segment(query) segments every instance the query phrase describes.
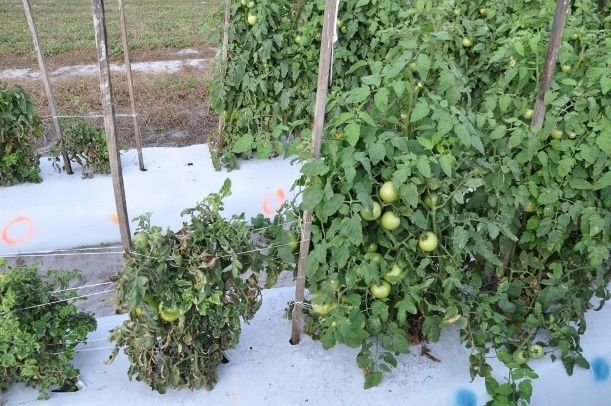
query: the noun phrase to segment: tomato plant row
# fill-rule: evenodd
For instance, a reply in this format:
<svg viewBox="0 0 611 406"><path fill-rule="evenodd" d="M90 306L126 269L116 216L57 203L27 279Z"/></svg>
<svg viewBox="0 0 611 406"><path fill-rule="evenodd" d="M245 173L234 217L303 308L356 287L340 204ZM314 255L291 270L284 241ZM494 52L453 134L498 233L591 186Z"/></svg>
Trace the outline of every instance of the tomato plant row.
<svg viewBox="0 0 611 406"><path fill-rule="evenodd" d="M587 367L578 339L585 327L584 312L609 299L611 210L611 128L609 39L604 34L609 27L608 9L597 14L595 1L576 2L570 13L552 86L545 99L547 111L544 127L539 131L530 127L540 74L545 57L555 2L499 1L491 9L476 2L456 1L367 1L343 2L339 15L349 32L339 40L334 69L341 68L330 89L321 159L305 162L299 184L305 188L301 209L313 209L314 217L311 252L306 265L307 284L314 297L307 330L328 349L338 343L362 348L356 361L365 373L365 387L375 386L397 361L396 354L408 352L410 340L438 340L443 328L453 325L459 328L461 340L471 349L470 373L484 378L493 404L528 404L536 375L527 363L549 351L561 359L570 374L575 365ZM509 368L509 380L500 380L486 360L493 353ZM345 46L359 52L343 52Z"/></svg>

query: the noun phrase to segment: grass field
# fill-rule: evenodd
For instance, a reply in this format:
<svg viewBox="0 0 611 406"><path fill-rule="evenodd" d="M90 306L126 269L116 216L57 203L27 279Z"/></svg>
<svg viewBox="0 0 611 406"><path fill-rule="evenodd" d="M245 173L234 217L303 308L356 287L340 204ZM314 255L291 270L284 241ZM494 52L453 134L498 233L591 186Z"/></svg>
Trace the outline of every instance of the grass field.
<svg viewBox="0 0 611 406"><path fill-rule="evenodd" d="M201 48L213 45L218 41L220 26L210 21L221 21L210 17L220 10L221 0L202 1L194 0L125 0L126 17L130 39L130 49L143 51L165 49L175 49L191 47ZM90 0L30 0L33 11L34 20L37 26L45 54L50 57L65 55L74 55L73 60L78 60L80 52L86 55L85 60L89 61L95 48L91 4ZM27 25L21 0L0 0L0 67L17 67L35 64L36 61L31 37ZM105 5L110 54L118 58L122 55L117 0L107 0Z"/></svg>

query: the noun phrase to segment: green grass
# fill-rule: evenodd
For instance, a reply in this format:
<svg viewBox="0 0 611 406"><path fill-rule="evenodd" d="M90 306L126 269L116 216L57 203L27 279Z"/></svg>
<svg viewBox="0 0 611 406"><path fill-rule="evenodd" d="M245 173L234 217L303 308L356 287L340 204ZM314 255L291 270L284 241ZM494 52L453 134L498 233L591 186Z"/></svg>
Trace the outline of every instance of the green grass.
<svg viewBox="0 0 611 406"><path fill-rule="evenodd" d="M214 45L219 39L220 15L214 18L213 14L219 13L221 0L205 2L194 0L124 0L131 49L139 49L154 50L162 48L175 48L198 47ZM83 49L88 50L95 48L91 7L90 0L29 0L32 6L34 19L42 42L45 55L52 56ZM35 60L32 40L28 29L21 0L0 0L0 59ZM106 21L109 40L108 48L112 56L122 55L117 0L106 0Z"/></svg>

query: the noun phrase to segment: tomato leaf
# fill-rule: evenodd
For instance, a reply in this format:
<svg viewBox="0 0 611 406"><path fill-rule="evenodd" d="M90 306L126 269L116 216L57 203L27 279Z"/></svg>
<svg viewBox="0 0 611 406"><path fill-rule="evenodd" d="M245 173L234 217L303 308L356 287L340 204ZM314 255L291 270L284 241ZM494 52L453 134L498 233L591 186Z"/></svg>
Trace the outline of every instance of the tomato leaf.
<svg viewBox="0 0 611 406"><path fill-rule="evenodd" d="M416 104L411 114L410 121L410 122L414 122L418 121L429 115L430 110L428 104L425 100L421 99L416 103Z"/></svg>
<svg viewBox="0 0 611 406"><path fill-rule="evenodd" d="M345 136L347 141L350 145L355 146L357 143L360 137L361 127L358 123L349 123L344 129Z"/></svg>

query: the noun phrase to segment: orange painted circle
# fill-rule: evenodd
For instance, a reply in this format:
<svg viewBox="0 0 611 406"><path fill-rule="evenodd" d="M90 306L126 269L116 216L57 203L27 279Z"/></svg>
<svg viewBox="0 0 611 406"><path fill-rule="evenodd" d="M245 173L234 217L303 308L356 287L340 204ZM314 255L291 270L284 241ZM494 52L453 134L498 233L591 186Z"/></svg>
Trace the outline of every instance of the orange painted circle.
<svg viewBox="0 0 611 406"><path fill-rule="evenodd" d="M20 244L32 238L34 231L34 225L31 219L26 216L20 215L8 223L3 227L2 234L2 239L7 245L11 246ZM10 236L10 229L19 224L25 224L26 229L21 235L17 236Z"/></svg>
<svg viewBox="0 0 611 406"><path fill-rule="evenodd" d="M279 188L273 193L266 195L263 201L262 205L262 209L263 213L269 216L273 215L282 205L286 200L286 195L283 189ZM276 204L272 205L272 199Z"/></svg>

